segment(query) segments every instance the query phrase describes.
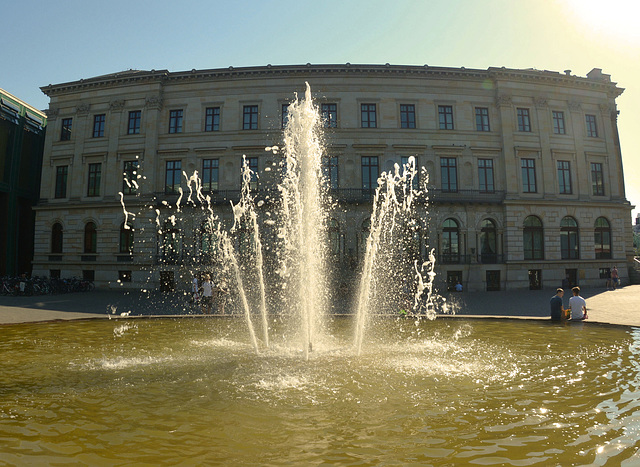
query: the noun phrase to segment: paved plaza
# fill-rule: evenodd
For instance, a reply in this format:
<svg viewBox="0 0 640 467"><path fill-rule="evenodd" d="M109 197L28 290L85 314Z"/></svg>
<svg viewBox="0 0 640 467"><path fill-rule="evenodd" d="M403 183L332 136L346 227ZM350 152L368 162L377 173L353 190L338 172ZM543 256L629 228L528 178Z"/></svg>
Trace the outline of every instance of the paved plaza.
<svg viewBox="0 0 640 467"><path fill-rule="evenodd" d="M0 324L79 319L99 319L147 316L162 316L185 315L200 316L199 309L188 301L189 297L180 293L168 294L97 290L92 292L29 297L17 296L0 296ZM528 319L547 319L549 315L549 300L555 293L555 288L535 291L468 292L445 294L446 301L456 310L455 316L492 317ZM630 285L614 290L608 290L604 288L584 289L581 294L587 301L589 322L636 326L640 326L640 285ZM564 304L568 307L568 300L571 294L567 292L564 297Z"/></svg>

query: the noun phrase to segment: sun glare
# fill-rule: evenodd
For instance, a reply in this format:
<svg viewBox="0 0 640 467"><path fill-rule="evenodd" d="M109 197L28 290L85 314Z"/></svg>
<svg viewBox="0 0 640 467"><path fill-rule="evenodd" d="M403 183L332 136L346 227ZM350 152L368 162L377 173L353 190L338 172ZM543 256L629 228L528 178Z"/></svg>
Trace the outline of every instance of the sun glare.
<svg viewBox="0 0 640 467"><path fill-rule="evenodd" d="M640 29L637 25L638 15L640 11L640 2L633 0L609 0L605 2L598 0L562 0L559 2L566 7L568 20L580 23L587 28L585 35L592 33L606 36L610 38L631 43L635 45L640 45Z"/></svg>

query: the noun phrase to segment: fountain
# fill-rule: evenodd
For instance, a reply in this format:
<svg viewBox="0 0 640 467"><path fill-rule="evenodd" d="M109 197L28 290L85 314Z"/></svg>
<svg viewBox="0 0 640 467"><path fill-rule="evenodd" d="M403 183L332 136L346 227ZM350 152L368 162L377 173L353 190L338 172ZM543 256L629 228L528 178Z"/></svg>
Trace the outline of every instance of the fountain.
<svg viewBox="0 0 640 467"><path fill-rule="evenodd" d="M284 148L268 148L285 157L278 194L256 202L250 189L253 175L245 163L242 199L232 206L233 224L225 229L207 197L203 195L197 174L187 177L189 192L180 194L204 222L209 242L222 260L216 264L217 275L235 290L237 320L232 315L210 319L117 319L0 326L2 365L0 380L0 462L8 464L79 464L366 465L450 465L454 464L509 465L637 465L640 422L640 330L580 323L566 326L539 321L432 319L444 308L433 292L433 250L424 262L407 248L416 232L415 202L426 194L415 186L414 162L381 175L375 195L363 269L352 314L329 314L331 276L325 261L325 229L332 202L322 187L321 146L314 122L318 119L307 87L306 100L292 104ZM184 213L180 200L164 219L160 209L150 216L152 227L165 234ZM273 244L263 245L264 226L273 228Z"/></svg>

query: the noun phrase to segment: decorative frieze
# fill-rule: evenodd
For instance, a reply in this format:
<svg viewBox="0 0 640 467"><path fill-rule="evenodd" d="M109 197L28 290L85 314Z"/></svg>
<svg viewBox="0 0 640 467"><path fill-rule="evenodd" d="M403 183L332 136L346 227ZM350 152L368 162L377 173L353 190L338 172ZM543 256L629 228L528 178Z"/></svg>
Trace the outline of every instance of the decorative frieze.
<svg viewBox="0 0 640 467"><path fill-rule="evenodd" d="M161 110L163 106L163 99L161 94L156 94L158 95L154 95L148 96L145 100L145 105L148 109L157 110Z"/></svg>
<svg viewBox="0 0 640 467"><path fill-rule="evenodd" d="M536 107L536 108L543 109L547 108L548 106L548 101L546 97L535 97L534 99L534 103Z"/></svg>
<svg viewBox="0 0 640 467"><path fill-rule="evenodd" d="M110 110L113 111L122 111L124 107L125 103L125 99L115 99L110 102Z"/></svg>
<svg viewBox="0 0 640 467"><path fill-rule="evenodd" d="M87 115L90 109L90 104L88 103L79 103L76 108L76 113L81 116Z"/></svg>

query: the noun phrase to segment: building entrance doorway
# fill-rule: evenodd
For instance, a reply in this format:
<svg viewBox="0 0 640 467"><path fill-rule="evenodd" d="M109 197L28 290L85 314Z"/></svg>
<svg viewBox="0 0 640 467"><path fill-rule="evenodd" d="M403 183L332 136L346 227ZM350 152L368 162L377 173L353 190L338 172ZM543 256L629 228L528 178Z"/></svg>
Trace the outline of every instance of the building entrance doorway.
<svg viewBox="0 0 640 467"><path fill-rule="evenodd" d="M529 279L529 290L538 290L542 289L542 270L538 269L528 271Z"/></svg>
<svg viewBox="0 0 640 467"><path fill-rule="evenodd" d="M486 270L486 291L500 291L500 270Z"/></svg>

